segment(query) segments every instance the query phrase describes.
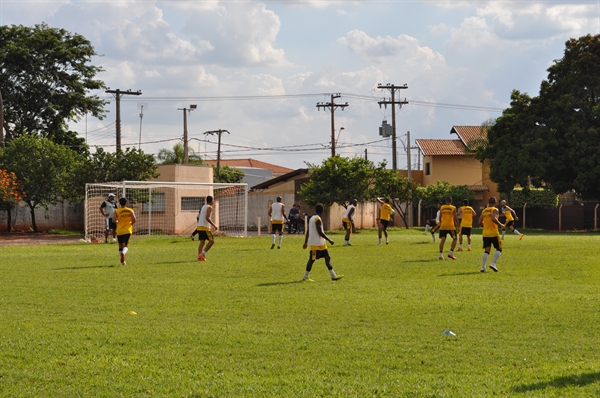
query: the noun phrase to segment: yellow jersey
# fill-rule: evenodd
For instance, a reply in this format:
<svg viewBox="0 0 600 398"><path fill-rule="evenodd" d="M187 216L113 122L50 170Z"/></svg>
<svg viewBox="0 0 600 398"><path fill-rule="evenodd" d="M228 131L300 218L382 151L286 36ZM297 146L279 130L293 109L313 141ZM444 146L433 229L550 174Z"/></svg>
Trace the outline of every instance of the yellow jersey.
<svg viewBox="0 0 600 398"><path fill-rule="evenodd" d="M490 206L485 208L482 212L483 226L482 237L495 237L499 236L498 225L492 221L493 219L493 212L498 209L494 206Z"/></svg>
<svg viewBox="0 0 600 398"><path fill-rule="evenodd" d="M461 213L462 217L461 226L463 228L472 228L473 220L473 211L472 207L468 206L462 206L461 209Z"/></svg>
<svg viewBox="0 0 600 398"><path fill-rule="evenodd" d="M440 230L455 230L456 228L454 221L456 212L456 207L452 205L447 204L440 207Z"/></svg>
<svg viewBox="0 0 600 398"><path fill-rule="evenodd" d="M501 209L502 213L506 218L506 222L513 221L514 219L513 215L512 214L512 209L508 206L502 206Z"/></svg>
<svg viewBox="0 0 600 398"><path fill-rule="evenodd" d="M392 211L392 206L387 203L383 203L381 207L380 214L380 219L389 221L390 220L390 216Z"/></svg>
<svg viewBox="0 0 600 398"><path fill-rule="evenodd" d="M117 226L116 233L117 235L121 235L132 234L133 230L133 220L132 218L133 214L133 210L127 207L123 207L115 210L117 222Z"/></svg>

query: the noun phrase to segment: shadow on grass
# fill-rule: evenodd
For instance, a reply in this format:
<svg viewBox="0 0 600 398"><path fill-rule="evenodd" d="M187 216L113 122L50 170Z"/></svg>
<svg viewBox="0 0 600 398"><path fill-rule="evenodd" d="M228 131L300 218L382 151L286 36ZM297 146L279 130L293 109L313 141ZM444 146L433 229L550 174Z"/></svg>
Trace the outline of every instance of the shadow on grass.
<svg viewBox="0 0 600 398"><path fill-rule="evenodd" d="M482 273L479 271L475 271L473 272L467 272L455 273L441 274L438 276L442 277L455 276L476 275L480 275Z"/></svg>
<svg viewBox="0 0 600 398"><path fill-rule="evenodd" d="M116 265L112 264L110 265L97 265L93 266L71 267L55 268L54 270L75 270L92 269L105 268L109 268L120 267L120 265Z"/></svg>
<svg viewBox="0 0 600 398"><path fill-rule="evenodd" d="M513 387L512 388L512 392L525 393L542 390L552 387L553 388L563 388L573 386L582 387L600 381L600 373L596 372L597 373L586 373L577 375L575 374L568 376L557 377L557 378L547 381L530 384L525 384Z"/></svg>
<svg viewBox="0 0 600 398"><path fill-rule="evenodd" d="M298 281L279 282L275 282L263 283L256 285L259 287L264 287L280 285L296 284L301 283L307 283L302 280L296 280Z"/></svg>

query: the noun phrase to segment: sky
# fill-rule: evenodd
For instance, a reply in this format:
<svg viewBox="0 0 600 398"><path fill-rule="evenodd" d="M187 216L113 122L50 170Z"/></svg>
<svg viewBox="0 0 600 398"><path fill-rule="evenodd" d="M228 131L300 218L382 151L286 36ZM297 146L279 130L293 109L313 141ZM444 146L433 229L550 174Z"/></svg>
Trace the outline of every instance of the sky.
<svg viewBox="0 0 600 398"><path fill-rule="evenodd" d="M342 104L334 110L336 153L346 157L365 156L377 164L385 160L390 168L393 159L391 138L379 136L379 128L384 120L391 124L392 112L396 111L398 168L407 168L407 131L414 147L414 139L456 139L449 132L454 125L479 125L500 115L509 105L512 89L536 95L551 63L563 56L566 40L600 32L600 1L561 1L329 0L256 1L252 0L136 0L81 1L71 0L0 0L0 24L32 26L42 23L86 36L99 55L91 61L105 70L97 75L111 90L141 90L141 96L125 95L121 101L122 144L155 154L182 141L186 111L190 147L206 159L217 159L218 135L206 132L226 129L221 135L221 159L250 158L294 169L320 163L332 154L332 114L327 104ZM115 151L116 104L113 96L102 91L95 94L108 101L103 121L89 116L70 126L93 147ZM390 100L391 90L377 88L381 85L407 86L395 92L395 99L408 103L391 108L378 103ZM412 168L417 169L420 161L413 149Z"/></svg>

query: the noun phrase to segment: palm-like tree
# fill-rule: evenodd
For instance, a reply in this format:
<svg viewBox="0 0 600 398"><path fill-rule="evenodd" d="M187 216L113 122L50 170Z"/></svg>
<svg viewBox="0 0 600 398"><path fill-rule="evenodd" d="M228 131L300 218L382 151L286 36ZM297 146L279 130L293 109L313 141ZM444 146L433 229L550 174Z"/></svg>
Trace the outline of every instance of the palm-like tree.
<svg viewBox="0 0 600 398"><path fill-rule="evenodd" d="M182 143L178 143L174 145L172 150L164 148L160 150L157 156L160 164L183 164L184 158L184 148ZM203 163L201 156L195 152L192 148L188 148L188 164L199 165Z"/></svg>

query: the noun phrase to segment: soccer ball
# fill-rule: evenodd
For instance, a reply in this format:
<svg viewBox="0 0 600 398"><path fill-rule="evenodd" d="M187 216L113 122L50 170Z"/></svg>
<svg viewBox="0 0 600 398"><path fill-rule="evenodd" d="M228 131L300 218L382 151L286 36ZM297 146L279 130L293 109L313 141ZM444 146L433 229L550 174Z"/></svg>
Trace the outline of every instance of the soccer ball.
<svg viewBox="0 0 600 398"><path fill-rule="evenodd" d="M393 209L392 209L390 213L391 216L394 216L395 212Z"/></svg>

